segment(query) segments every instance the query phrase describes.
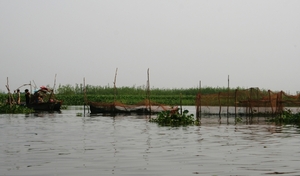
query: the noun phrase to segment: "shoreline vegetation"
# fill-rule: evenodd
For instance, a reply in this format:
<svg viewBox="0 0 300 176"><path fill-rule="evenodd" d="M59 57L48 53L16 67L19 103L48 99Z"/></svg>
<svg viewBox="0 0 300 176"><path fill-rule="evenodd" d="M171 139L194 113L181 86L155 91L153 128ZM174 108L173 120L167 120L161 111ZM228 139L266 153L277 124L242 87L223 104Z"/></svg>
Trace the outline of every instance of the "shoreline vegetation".
<svg viewBox="0 0 300 176"><path fill-rule="evenodd" d="M76 84L75 86L69 85L59 85L54 91L56 99L63 100L63 108L70 105L83 105L88 101L108 103L116 102L120 102L124 104L133 105L144 101L148 96L146 90L146 86L130 87L120 87L118 88L106 86L98 86L86 85L85 87L81 84ZM195 105L195 100L196 96L200 91L198 88L176 89L168 89L152 88L150 92L150 97L151 101L164 105L176 106L180 105L187 106L191 106ZM26 113L31 110L23 106L15 105L5 105L8 98L8 93L1 92L0 95L0 113ZM201 90L202 94L216 94L220 92L226 92L229 90L227 88L217 87L218 88L206 87ZM21 91L21 102L25 102L25 95L24 90L27 88L23 87L20 91ZM216 106L219 103L214 102ZM12 92L11 96L15 96ZM33 89L31 93L35 92Z"/></svg>
<svg viewBox="0 0 300 176"><path fill-rule="evenodd" d="M238 87L237 88L217 87L191 88L175 88L171 89L161 88L151 88L150 95L146 91L146 86L118 87L118 88L107 86L100 86L86 85L85 87L81 84L76 84L75 86L69 85L60 85L54 90L55 96L58 99L63 100L63 105L84 105L85 100L90 101L107 103L111 103L115 101L130 105L136 104L142 102L148 97L150 97L151 101L166 105L176 106L174 105L192 106L196 105L197 95L201 94L201 100L202 106L235 106L235 103L240 100L246 100L253 99L251 100L266 98L270 97L270 91L274 95L280 91L274 92L269 90L265 90L257 88L251 88L247 89ZM281 98L290 102L287 106L299 106L299 104L289 101L291 96L293 100L300 100L300 94L296 95L286 95L284 92L285 98L283 95ZM0 104L5 102L7 99L7 93L2 92L0 95ZM21 102L25 102L24 88L21 92ZM238 96L238 101L234 97ZM33 89L31 93L33 93Z"/></svg>
<svg viewBox="0 0 300 176"><path fill-rule="evenodd" d="M130 105L136 104L142 102L149 97L152 103L153 102L164 105L177 106L236 106L237 101L242 106L250 102L256 104L255 106L263 106L268 104L262 104L261 100L265 100L269 99L270 102L276 99L276 103L281 102L286 102L279 106L290 107L299 107L300 103L300 94L296 95L288 95L281 91L274 92L269 90L261 90L258 88L254 88L246 89L238 87L237 88L217 87L191 88L176 88L172 89L158 88L151 88L149 93L146 86L119 87L101 86L97 86L89 85L83 86L83 84L76 84L75 86L69 85L60 85L54 90L55 96L58 99L63 100L63 106L74 105L84 105L88 101L108 103L119 102ZM4 106L8 96L8 93L0 93L0 106ZM23 90L21 88L21 102L25 102L24 87ZM278 104L273 107L278 107ZM279 96L280 101L277 100ZM198 101L200 96L200 102ZM31 93L33 93L33 89Z"/></svg>
<svg viewBox="0 0 300 176"><path fill-rule="evenodd" d="M136 86L128 87L120 87L116 89L114 87L104 86L98 86L86 85L86 97L88 101L105 102L110 103L115 101L121 102L125 104L134 104L138 103L142 101L147 97L146 92L146 87L144 86L134 87ZM195 105L195 100L196 96L200 91L198 88L165 89L155 88L151 88L150 95L151 101L163 104L174 105L179 105L180 103L183 105ZM55 95L57 99L63 100L63 105L84 105L84 88L82 84L76 84L75 86L67 85L59 85L55 90ZM220 87L214 88L210 87L206 87L201 89L201 94L205 95L212 94L217 94L220 92L228 92L228 88ZM7 95L6 93L0 93L0 102L5 102ZM25 102L24 90L21 90L21 101ZM232 89L229 91L233 91L236 89Z"/></svg>

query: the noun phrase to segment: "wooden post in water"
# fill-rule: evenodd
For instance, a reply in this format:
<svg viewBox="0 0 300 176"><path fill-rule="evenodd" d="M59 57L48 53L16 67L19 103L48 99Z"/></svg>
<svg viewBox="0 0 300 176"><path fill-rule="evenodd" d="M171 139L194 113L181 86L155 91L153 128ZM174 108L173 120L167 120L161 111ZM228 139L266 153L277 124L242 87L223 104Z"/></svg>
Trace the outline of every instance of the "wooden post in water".
<svg viewBox="0 0 300 176"><path fill-rule="evenodd" d="M199 117L201 117L202 110L201 107L202 106L201 101L201 94L202 92L201 81L199 81L199 91L200 95L199 100L199 109L200 113L199 111Z"/></svg>
<svg viewBox="0 0 300 176"><path fill-rule="evenodd" d="M272 100L271 96L271 92L272 91L268 90L269 96L269 100L271 108L272 114L272 116L274 112L273 109Z"/></svg>
<svg viewBox="0 0 300 176"><path fill-rule="evenodd" d="M256 94L256 100L259 100L259 88L257 86L256 91L257 89ZM261 112L260 111L259 108L260 110L260 103L258 104L257 102L257 113Z"/></svg>
<svg viewBox="0 0 300 176"><path fill-rule="evenodd" d="M149 101L147 102L146 103L146 109L147 107L148 105L149 107L150 116L152 112L151 107L150 92L150 88L149 73L149 67L147 70L147 78L146 93L146 101Z"/></svg>
<svg viewBox="0 0 300 176"><path fill-rule="evenodd" d="M115 105L116 97L116 92L117 94L116 90L117 92L116 87L116 82L117 72L118 68L116 68L114 80L113 85L114 83L114 103Z"/></svg>
<svg viewBox="0 0 300 176"><path fill-rule="evenodd" d="M235 117L237 117L237 102L238 104L237 99L237 95L238 89L236 89L235 92Z"/></svg>
<svg viewBox="0 0 300 176"><path fill-rule="evenodd" d="M11 107L14 101L12 94L11 96L9 85L9 80L7 76L7 83L6 87L8 91L8 103L10 104L10 108Z"/></svg>
<svg viewBox="0 0 300 176"><path fill-rule="evenodd" d="M283 100L282 99L283 91L279 91L281 92L277 93L277 97L276 110L277 114L278 114L282 115L283 109Z"/></svg>
<svg viewBox="0 0 300 176"><path fill-rule="evenodd" d="M116 105L116 93L117 95L116 82L117 72L118 68L116 68L114 80L113 85L114 83L114 97L113 108L112 106L113 110L113 113L115 113L116 107L115 109Z"/></svg>
<svg viewBox="0 0 300 176"><path fill-rule="evenodd" d="M227 117L229 114L229 74L228 76L228 86L227 99Z"/></svg>
<svg viewBox="0 0 300 176"><path fill-rule="evenodd" d="M195 105L196 103L196 117L198 120L199 116L199 92L196 96Z"/></svg>
<svg viewBox="0 0 300 176"><path fill-rule="evenodd" d="M85 82L85 78L83 78L83 89L84 93L83 91L84 95L84 118L85 116L85 110L87 98L86 97L86 93Z"/></svg>
<svg viewBox="0 0 300 176"><path fill-rule="evenodd" d="M248 102L249 100L249 114L253 115L251 114L253 114L252 105L252 97L253 89L251 86L250 90L250 94Z"/></svg>
<svg viewBox="0 0 300 176"><path fill-rule="evenodd" d="M52 95L53 97L55 87L56 85L56 78L57 74L55 74L54 83L51 93L49 97L48 102L50 102Z"/></svg>
<svg viewBox="0 0 300 176"><path fill-rule="evenodd" d="M180 113L182 116L182 93L180 93Z"/></svg>
<svg viewBox="0 0 300 176"><path fill-rule="evenodd" d="M221 114L221 105L220 96L221 92L218 93L219 107L219 117Z"/></svg>

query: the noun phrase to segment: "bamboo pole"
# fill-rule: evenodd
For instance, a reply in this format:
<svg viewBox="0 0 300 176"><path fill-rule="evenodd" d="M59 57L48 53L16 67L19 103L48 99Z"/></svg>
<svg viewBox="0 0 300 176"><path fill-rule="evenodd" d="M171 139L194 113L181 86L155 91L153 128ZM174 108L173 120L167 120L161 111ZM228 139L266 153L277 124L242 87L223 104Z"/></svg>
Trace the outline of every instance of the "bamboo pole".
<svg viewBox="0 0 300 176"><path fill-rule="evenodd" d="M32 85L30 80L30 94L32 94Z"/></svg>
<svg viewBox="0 0 300 176"><path fill-rule="evenodd" d="M30 82L29 84L24 84L18 87L17 89L19 89L23 87L28 85L31 86Z"/></svg>
<svg viewBox="0 0 300 176"><path fill-rule="evenodd" d="M146 94L146 98L148 102L146 105L146 107L149 106L149 107L150 115L152 111L151 108L150 91L150 86L149 71L149 67L147 70L147 79Z"/></svg>
<svg viewBox="0 0 300 176"><path fill-rule="evenodd" d="M200 98L199 92L196 96L196 118L198 119L200 115L199 114L199 110L200 112L199 107L199 98L200 100L199 96Z"/></svg>
<svg viewBox="0 0 300 176"><path fill-rule="evenodd" d="M249 114L253 114L252 105L252 96L253 88L250 88L250 94L248 102L249 102Z"/></svg>
<svg viewBox="0 0 300 176"><path fill-rule="evenodd" d="M272 91L268 90L269 96L269 100L271 108L272 114L272 116L274 112L273 109L272 101L271 96L271 92Z"/></svg>
<svg viewBox="0 0 300 176"><path fill-rule="evenodd" d="M116 85L116 80L118 68L116 68L114 80L113 85L114 83L114 103L113 103L115 107L116 97L116 92L117 94Z"/></svg>
<svg viewBox="0 0 300 176"><path fill-rule="evenodd" d="M228 85L227 98L227 117L229 114L229 74L228 76Z"/></svg>
<svg viewBox="0 0 300 176"><path fill-rule="evenodd" d="M259 88L257 86L256 99L259 100ZM260 110L260 103L258 104L257 102L257 113L261 112L260 111L259 108Z"/></svg>
<svg viewBox="0 0 300 176"><path fill-rule="evenodd" d="M51 91L51 93L49 97L48 102L50 102L50 100L54 93L54 91L56 84L56 78L57 74L55 74L53 87Z"/></svg>
<svg viewBox="0 0 300 176"><path fill-rule="evenodd" d="M8 91L8 103L10 104L10 108L11 107L14 101L14 99L12 95L11 94L9 86L9 80L7 76L7 83L6 87Z"/></svg>
<svg viewBox="0 0 300 176"><path fill-rule="evenodd" d="M86 92L85 78L84 76L83 81L83 89L84 97L84 101L87 105L88 102Z"/></svg>
<svg viewBox="0 0 300 176"><path fill-rule="evenodd" d="M37 88L37 86L34 80L33 79L34 87L35 91Z"/></svg>
<svg viewBox="0 0 300 176"><path fill-rule="evenodd" d="M221 105L220 96L221 92L218 93L219 107L219 117L221 114Z"/></svg>
<svg viewBox="0 0 300 176"><path fill-rule="evenodd" d="M201 81L199 81L199 91L200 95L199 100L199 109L200 113L199 111L199 117L201 117L202 110L201 107L202 106L201 101L201 94L202 92Z"/></svg>
<svg viewBox="0 0 300 176"><path fill-rule="evenodd" d="M237 117L237 93L238 89L236 89L235 92L235 117Z"/></svg>
<svg viewBox="0 0 300 176"><path fill-rule="evenodd" d="M180 93L180 113L182 116L182 93Z"/></svg>
<svg viewBox="0 0 300 176"><path fill-rule="evenodd" d="M57 74L55 74L54 83L53 88L53 92L56 86L56 80Z"/></svg>
<svg viewBox="0 0 300 176"><path fill-rule="evenodd" d="M84 90L83 88L84 93L83 91L84 95L84 118L85 116L85 109L87 101L86 93L85 82L85 78L83 78L83 86Z"/></svg>
<svg viewBox="0 0 300 176"><path fill-rule="evenodd" d="M279 105L279 95L280 94L276 93L276 108L275 112L277 115L279 111L279 107L278 109Z"/></svg>
<svg viewBox="0 0 300 176"><path fill-rule="evenodd" d="M282 99L283 95L283 91L280 91L280 101L279 99L280 103L279 101L280 109L280 114L284 113L283 112L283 97Z"/></svg>

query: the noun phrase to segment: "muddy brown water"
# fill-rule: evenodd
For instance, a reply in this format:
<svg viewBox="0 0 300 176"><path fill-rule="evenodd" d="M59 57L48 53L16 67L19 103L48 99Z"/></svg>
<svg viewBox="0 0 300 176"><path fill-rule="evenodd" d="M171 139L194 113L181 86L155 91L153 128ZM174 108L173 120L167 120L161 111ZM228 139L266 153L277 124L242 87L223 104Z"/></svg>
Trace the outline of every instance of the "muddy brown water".
<svg viewBox="0 0 300 176"><path fill-rule="evenodd" d="M250 121L244 117L239 123L235 123L234 117L220 117L215 116L203 117L201 126L177 127L161 127L156 124L148 122L149 116L118 116L114 117L102 116L78 116L78 113L83 113L82 107L69 107L68 111L64 110L60 113L44 113L27 115L19 114L14 115L0 114L0 176L26 175L31 176L50 175L70 175L74 176L91 175L125 175L132 176L136 175L159 176L213 175L300 175L300 131L298 127L290 125L282 126L266 123L263 117L257 117ZM194 107L184 107L193 113Z"/></svg>

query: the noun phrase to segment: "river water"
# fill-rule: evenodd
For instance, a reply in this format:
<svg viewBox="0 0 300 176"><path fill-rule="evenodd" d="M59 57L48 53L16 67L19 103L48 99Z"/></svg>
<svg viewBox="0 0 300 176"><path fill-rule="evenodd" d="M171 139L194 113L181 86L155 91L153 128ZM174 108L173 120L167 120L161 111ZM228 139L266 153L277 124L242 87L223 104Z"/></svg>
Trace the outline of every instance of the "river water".
<svg viewBox="0 0 300 176"><path fill-rule="evenodd" d="M202 117L200 126L177 127L161 127L154 123L148 122L150 116L115 116L117 117L80 115L83 111L82 107L70 107L60 113L45 113L25 115L21 114L0 114L0 176L7 176L20 175L37 176L70 175L74 176L91 175L119 175L138 176L142 175L151 176L221 175L272 175L276 174L287 175L300 175L300 131L298 127L292 126L277 126L265 122L264 118L258 117L250 120L244 116L237 124L233 117L218 117L214 116ZM193 111L194 107L183 107Z"/></svg>

